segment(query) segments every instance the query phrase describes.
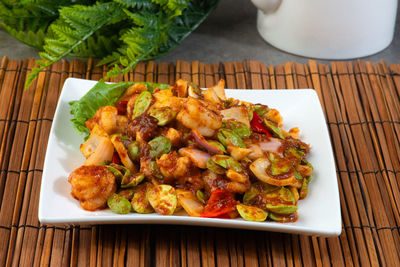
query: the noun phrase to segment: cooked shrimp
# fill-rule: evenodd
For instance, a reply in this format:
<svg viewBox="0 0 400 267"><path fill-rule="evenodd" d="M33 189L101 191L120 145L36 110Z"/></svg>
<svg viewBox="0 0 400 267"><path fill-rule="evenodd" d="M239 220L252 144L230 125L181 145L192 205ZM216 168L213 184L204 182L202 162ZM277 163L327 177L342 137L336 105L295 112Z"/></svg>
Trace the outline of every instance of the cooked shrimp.
<svg viewBox="0 0 400 267"><path fill-rule="evenodd" d="M222 126L222 120L221 115L217 113L212 111L205 106L202 102L194 98L189 97L187 102L184 104L184 108L181 110L177 116L177 120L187 127L191 129L196 129L204 136L209 137L214 135L216 131Z"/></svg>
<svg viewBox="0 0 400 267"><path fill-rule="evenodd" d="M97 124L109 134L112 134L116 132L117 128L117 119L118 111L116 107L110 106L103 106L105 107L100 107L96 112L94 116L86 122L86 127L88 127L91 131L96 124Z"/></svg>
<svg viewBox="0 0 400 267"><path fill-rule="evenodd" d="M183 135L182 132L177 130L173 128L170 128L166 131L165 136L169 139L170 139L173 146L178 146L180 143Z"/></svg>
<svg viewBox="0 0 400 267"><path fill-rule="evenodd" d="M109 196L116 191L116 187L115 178L113 174L103 164L98 166L82 166L75 170L69 177L69 181L72 186L71 192L72 196L79 200L81 205L83 209L87 210L92 211L106 207L106 203Z"/></svg>
<svg viewBox="0 0 400 267"><path fill-rule="evenodd" d="M117 130L118 128L117 133L121 133L124 129L126 129L127 126L129 121L127 116L122 115L118 115L116 119L117 128Z"/></svg>
<svg viewBox="0 0 400 267"><path fill-rule="evenodd" d="M178 112L182 109L184 100L186 98L175 97L170 89L164 89L166 90L161 90L153 93L153 98L154 96L155 101L151 109L156 109L160 108L167 107L171 108L174 112Z"/></svg>
<svg viewBox="0 0 400 267"><path fill-rule="evenodd" d="M140 94L142 92L147 90L147 86L145 84L141 83L135 83L135 84L129 87L126 91L124 95L125 96L130 96L134 94Z"/></svg>
<svg viewBox="0 0 400 267"><path fill-rule="evenodd" d="M283 119L279 111L275 109L270 109L266 115L266 117L275 122L280 126L278 127L282 127L282 123Z"/></svg>
<svg viewBox="0 0 400 267"><path fill-rule="evenodd" d="M236 193L242 194L246 192L250 187L250 184L247 185L245 184L233 181L232 182L228 182L226 188L230 191Z"/></svg>
<svg viewBox="0 0 400 267"><path fill-rule="evenodd" d="M156 160L162 174L164 176L168 178L175 178L183 176L187 173L190 168L191 164L192 164L190 159L185 156L181 157L180 158L176 152L171 152L163 155L160 157L161 158Z"/></svg>

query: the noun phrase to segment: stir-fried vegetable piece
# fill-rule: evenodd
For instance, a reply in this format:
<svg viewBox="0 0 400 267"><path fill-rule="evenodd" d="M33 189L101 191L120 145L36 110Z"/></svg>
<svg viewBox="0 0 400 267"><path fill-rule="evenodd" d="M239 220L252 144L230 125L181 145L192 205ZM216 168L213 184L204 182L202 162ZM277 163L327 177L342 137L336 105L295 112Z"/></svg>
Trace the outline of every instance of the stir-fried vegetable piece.
<svg viewBox="0 0 400 267"><path fill-rule="evenodd" d="M240 136L233 131L228 129L222 129L218 131L218 135L217 135L220 142L226 147L230 144L231 144L238 147L245 148L246 148L246 146Z"/></svg>
<svg viewBox="0 0 400 267"><path fill-rule="evenodd" d="M249 204L252 202L250 201L254 199L260 194L260 190L253 186L251 186L249 190L244 193L243 198L243 203L245 204Z"/></svg>
<svg viewBox="0 0 400 267"><path fill-rule="evenodd" d="M208 140L208 144L216 149L216 151L217 151L219 152L215 154L222 154L227 153L227 152L224 146L219 142L215 140Z"/></svg>
<svg viewBox="0 0 400 267"><path fill-rule="evenodd" d="M292 175L287 175L287 177L279 178L279 179L274 177L274 176L269 174L269 171L267 172L271 165L269 160L265 158L258 158L258 159L251 163L249 167L252 172L256 177L258 179L263 182L278 186L282 186L291 185L297 183L297 179Z"/></svg>
<svg viewBox="0 0 400 267"><path fill-rule="evenodd" d="M259 208L252 206L245 205L241 204L235 205L238 212L242 218L248 221L256 221L258 222L265 221L269 213Z"/></svg>
<svg viewBox="0 0 400 267"><path fill-rule="evenodd" d="M108 207L115 213L122 214L128 214L131 210L131 205L128 199L127 199L123 196L114 193L108 198L107 203Z"/></svg>
<svg viewBox="0 0 400 267"><path fill-rule="evenodd" d="M250 136L251 135L251 131L250 130L244 123L234 120L230 119L232 120L227 120L225 123L225 127L231 130L241 138L246 138Z"/></svg>
<svg viewBox="0 0 400 267"><path fill-rule="evenodd" d="M299 197L300 199L304 199L307 196L308 192L308 183L307 179L303 179L302 185L299 191Z"/></svg>
<svg viewBox="0 0 400 267"><path fill-rule="evenodd" d="M294 176L298 181L302 181L303 179L303 178L300 173L295 170L294 171Z"/></svg>
<svg viewBox="0 0 400 267"><path fill-rule="evenodd" d="M192 82L191 82L188 87L188 94L190 97L199 98L199 97L202 93L202 91L197 84L196 84Z"/></svg>
<svg viewBox="0 0 400 267"><path fill-rule="evenodd" d="M302 160L305 155L304 151L298 150L295 149L290 147L291 148L286 149L284 153L285 155L286 156L290 158L294 158L298 160Z"/></svg>
<svg viewBox="0 0 400 267"><path fill-rule="evenodd" d="M131 171L127 168L124 166L120 164L111 163L111 164L106 166L115 176L117 182L120 184L122 188L128 188L123 185L132 179L127 177L131 176Z"/></svg>
<svg viewBox="0 0 400 267"><path fill-rule="evenodd" d="M256 182L251 185L251 186L249 190L244 193L243 198L243 202L244 204L248 204L252 203L252 199L253 200L260 197L262 198L266 198L266 195L272 192L277 191L281 188L280 187L261 182Z"/></svg>
<svg viewBox="0 0 400 267"><path fill-rule="evenodd" d="M120 165L113 163L111 164L106 166L109 171L115 176L115 180L118 182L121 182L124 174L122 174L129 170L126 169L126 168Z"/></svg>
<svg viewBox="0 0 400 267"><path fill-rule="evenodd" d="M227 171L225 169L221 167L217 164L210 158L209 160L208 158L206 165L207 169L217 174L223 174Z"/></svg>
<svg viewBox="0 0 400 267"><path fill-rule="evenodd" d="M289 159L279 157L273 153L269 153L269 158L271 162L269 169L270 174L273 175L277 176L280 175L293 171L293 163L288 160Z"/></svg>
<svg viewBox="0 0 400 267"><path fill-rule="evenodd" d="M258 115L261 117L262 117L270 111L269 107L265 105L259 104L255 104L253 108L254 108L254 110L257 114Z"/></svg>
<svg viewBox="0 0 400 267"><path fill-rule="evenodd" d="M114 148L112 143L110 140L108 135L96 124L92 130L88 140L81 145L80 149L82 153L87 159L84 164L87 166L92 165L96 165L104 162L108 162L112 160Z"/></svg>
<svg viewBox="0 0 400 267"><path fill-rule="evenodd" d="M213 191L207 203L201 216L204 217L212 217L227 218L234 217L235 215L237 201L234 198L233 193L226 190L220 189L216 189L218 190Z"/></svg>
<svg viewBox="0 0 400 267"><path fill-rule="evenodd" d="M135 191L135 189L131 188L126 188L128 189L124 189L118 192L118 195L122 196L129 200L130 201L131 201L134 195Z"/></svg>
<svg viewBox="0 0 400 267"><path fill-rule="evenodd" d="M150 153L154 158L158 158L162 156L163 154L167 154L171 149L172 145L171 141L167 138L163 136L158 136L149 142L150 148Z"/></svg>
<svg viewBox="0 0 400 267"><path fill-rule="evenodd" d="M150 203L147 196L147 189L148 185L146 184L142 184L135 188L135 192L131 201L131 205L134 211L138 213L142 213L144 214L148 213L152 213L154 210L150 204Z"/></svg>
<svg viewBox="0 0 400 267"><path fill-rule="evenodd" d="M227 151L225 149L225 148L216 141L209 141L204 138L197 129L193 129L192 132L192 136L193 136L196 143L205 149L211 154L222 154Z"/></svg>
<svg viewBox="0 0 400 267"><path fill-rule="evenodd" d="M206 166L208 160L211 156L206 152L190 147L184 147L186 148L182 148L179 150L179 154L184 156L189 157L192 162L196 167L204 169L207 168L207 164Z"/></svg>
<svg viewBox="0 0 400 267"><path fill-rule="evenodd" d="M121 182L121 188L128 188L136 186L144 180L145 176L143 173L135 173L137 174L128 175L124 175Z"/></svg>
<svg viewBox="0 0 400 267"><path fill-rule="evenodd" d="M162 185L150 186L148 189L147 193L147 197L151 205L157 213L164 215L172 215L174 212L177 206L177 199L175 190L172 186L163 184Z"/></svg>
<svg viewBox="0 0 400 267"><path fill-rule="evenodd" d="M224 121L233 120L240 122L244 124L249 127L250 127L250 123L248 113L249 115L249 112L246 106L242 105L236 105L234 106L220 111ZM237 104L239 104L238 101Z"/></svg>
<svg viewBox="0 0 400 267"><path fill-rule="evenodd" d="M297 212L297 206L295 205L277 204L279 205L266 204L266 208L271 212L279 214L290 214L295 212L296 210Z"/></svg>
<svg viewBox="0 0 400 267"><path fill-rule="evenodd" d="M156 161L154 160L153 159L150 163L150 170L153 176L160 179L163 177L160 171L160 169Z"/></svg>
<svg viewBox="0 0 400 267"><path fill-rule="evenodd" d="M294 213L297 209L295 198L293 194L289 189L285 187L281 187L279 191L274 191L270 193L266 194L265 198L266 197L268 202L266 205L267 210L277 214L287 214Z"/></svg>
<svg viewBox="0 0 400 267"><path fill-rule="evenodd" d="M313 171L313 167L311 163L306 160L304 160L307 166L311 168L311 171ZM308 182L312 182L311 181L313 177L312 173L309 177L307 177Z"/></svg>
<svg viewBox="0 0 400 267"><path fill-rule="evenodd" d="M250 124L252 128L255 132L267 134L266 135L269 137L271 137L272 136L268 129L267 129L263 123L263 121L260 117L256 112L253 112L253 116L251 121Z"/></svg>
<svg viewBox="0 0 400 267"><path fill-rule="evenodd" d="M282 202L282 201L287 203L294 204L295 204L295 199L291 191L286 187L281 187L278 192L278 195L281 200L281 204ZM274 192L276 192L275 190Z"/></svg>
<svg viewBox="0 0 400 267"><path fill-rule="evenodd" d="M297 213L296 212L289 215L283 215L270 212L269 214L268 212L268 218L269 218L274 221L280 222L281 223L292 222L296 221L297 217Z"/></svg>
<svg viewBox="0 0 400 267"><path fill-rule="evenodd" d="M129 145L127 147L128 155L132 161L136 161L138 157L139 153L139 145L137 141L136 141L129 143Z"/></svg>
<svg viewBox="0 0 400 267"><path fill-rule="evenodd" d="M204 209L203 205L196 197L191 191L187 190L178 189L176 190L177 198L180 204L184 209L190 216L199 217L200 217Z"/></svg>
<svg viewBox="0 0 400 267"><path fill-rule="evenodd" d="M112 163L115 164L121 165L122 164L119 156L117 152L114 152L112 158ZM103 162L106 163L108 162Z"/></svg>
<svg viewBox="0 0 400 267"><path fill-rule="evenodd" d="M167 107L162 107L162 108L150 110L149 115L157 119L158 121L158 125L163 126L169 123L173 120L174 120L177 114L176 112L175 112L171 109Z"/></svg>
<svg viewBox="0 0 400 267"><path fill-rule="evenodd" d="M225 169L231 169L241 173L242 169L242 168L239 162L235 161L232 157L225 155L215 155L211 157L210 160L214 161L216 164L224 168Z"/></svg>
<svg viewBox="0 0 400 267"><path fill-rule="evenodd" d="M285 138L281 130L278 126L274 125L274 123L266 119L264 119L264 123L268 130L274 134L274 136L279 137L277 138L283 139Z"/></svg>
<svg viewBox="0 0 400 267"><path fill-rule="evenodd" d="M196 192L196 196L199 201L204 204L206 204L205 196L203 192L204 191L198 190Z"/></svg>
<svg viewBox="0 0 400 267"><path fill-rule="evenodd" d="M120 160L125 167L129 169L132 173L136 171L136 167L128 155L128 151L124 145L123 142L121 135L116 134L111 137L111 142L113 143L114 147L117 152L120 159Z"/></svg>
<svg viewBox="0 0 400 267"><path fill-rule="evenodd" d="M135 102L135 105L133 110L132 119L133 119L139 116L145 112L149 107L151 103L152 99L152 97L151 93L147 91L143 91L137 98Z"/></svg>

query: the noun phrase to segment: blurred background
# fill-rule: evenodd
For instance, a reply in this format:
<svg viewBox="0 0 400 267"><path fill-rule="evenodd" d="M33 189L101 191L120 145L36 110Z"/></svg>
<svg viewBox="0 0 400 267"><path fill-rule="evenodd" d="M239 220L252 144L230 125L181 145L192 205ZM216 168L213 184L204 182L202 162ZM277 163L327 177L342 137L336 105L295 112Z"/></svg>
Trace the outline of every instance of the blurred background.
<svg viewBox="0 0 400 267"><path fill-rule="evenodd" d="M265 42L258 33L256 27L256 18L257 10L253 5L250 0L221 0L217 8L203 23L198 29L194 32L177 48L165 56L158 59L157 62L173 62L177 60L193 61L196 60L207 63L212 63L222 61L242 61L243 59L256 60L268 64L282 64L289 61L293 61L301 63L306 63L308 58L297 56L281 51ZM32 57L38 58L37 51L14 39L0 28L0 56L8 56L9 59L20 59ZM382 51L374 55L363 58L365 60L378 62L384 60L388 63L400 63L400 13L398 9L395 33L393 41L389 47Z"/></svg>

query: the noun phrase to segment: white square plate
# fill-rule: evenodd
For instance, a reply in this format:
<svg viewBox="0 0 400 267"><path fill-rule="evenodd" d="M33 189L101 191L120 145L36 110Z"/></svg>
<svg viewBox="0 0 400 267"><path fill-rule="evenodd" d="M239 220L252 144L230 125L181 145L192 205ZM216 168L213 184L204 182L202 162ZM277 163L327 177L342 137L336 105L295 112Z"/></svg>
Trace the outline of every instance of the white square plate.
<svg viewBox="0 0 400 267"><path fill-rule="evenodd" d="M294 90L226 90L227 96L254 103L262 103L279 110L283 118L284 129L289 129L296 126L300 128L300 138L305 142L311 144L311 151L308 159L314 165L314 175L309 187L309 193L306 199L298 201L298 219L295 223L253 222L237 219L196 218L183 215L165 216L154 214L142 214L132 213L125 215L119 215L106 210L91 212L82 209L78 201L71 197L68 179L69 174L83 163L85 159L78 149L84 138L74 130L71 120L69 101L80 99L85 93L95 85L96 81L68 78L64 84L55 114L49 138L42 179L39 209L39 219L41 223L58 224L114 224L118 223L135 224L171 224L194 225L261 230L293 233L327 235L335 236L341 234L341 217L338 187L333 154L325 119L316 91L310 89Z"/></svg>

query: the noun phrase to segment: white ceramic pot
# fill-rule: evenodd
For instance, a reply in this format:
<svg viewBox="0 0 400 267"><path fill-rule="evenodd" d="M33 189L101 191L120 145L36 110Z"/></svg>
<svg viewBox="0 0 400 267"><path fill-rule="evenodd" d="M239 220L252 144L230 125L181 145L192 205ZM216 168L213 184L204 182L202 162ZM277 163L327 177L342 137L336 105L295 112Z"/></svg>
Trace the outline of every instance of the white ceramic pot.
<svg viewBox="0 0 400 267"><path fill-rule="evenodd" d="M307 57L330 59L346 59L367 56L379 52L388 46L393 39L398 0L251 0L258 9L257 25L260 35L270 44L282 50L295 54Z"/></svg>

